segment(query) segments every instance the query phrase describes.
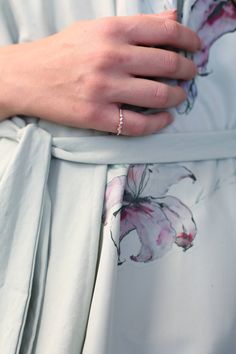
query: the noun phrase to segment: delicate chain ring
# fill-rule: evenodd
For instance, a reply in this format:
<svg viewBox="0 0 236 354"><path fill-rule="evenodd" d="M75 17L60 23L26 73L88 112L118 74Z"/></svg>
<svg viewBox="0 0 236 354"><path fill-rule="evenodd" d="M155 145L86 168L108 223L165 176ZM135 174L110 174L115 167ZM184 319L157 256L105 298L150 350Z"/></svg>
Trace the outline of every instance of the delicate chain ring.
<svg viewBox="0 0 236 354"><path fill-rule="evenodd" d="M124 114L122 108L119 108L119 123L117 129L117 136L121 135L124 122Z"/></svg>

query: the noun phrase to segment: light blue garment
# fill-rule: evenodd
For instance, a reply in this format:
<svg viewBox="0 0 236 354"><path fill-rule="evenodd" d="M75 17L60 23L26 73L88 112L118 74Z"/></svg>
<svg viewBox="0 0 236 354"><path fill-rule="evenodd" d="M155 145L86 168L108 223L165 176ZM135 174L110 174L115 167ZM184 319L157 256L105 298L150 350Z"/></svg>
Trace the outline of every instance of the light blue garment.
<svg viewBox="0 0 236 354"><path fill-rule="evenodd" d="M208 65L209 75L196 78L198 93L191 111L186 115L173 109L176 121L159 135L141 138L107 136L102 133L65 127L33 118L16 117L0 123L0 315L0 353L7 354L121 354L210 354L235 353L236 284L234 267L236 254L234 223L235 219L236 175L236 103L235 96L236 74L234 67L236 61L235 32L223 36L212 47ZM40 0L0 1L0 44L32 41L60 30L76 20L114 15L129 15L140 12L155 12L177 5L175 1L149 1L103 0L98 3L93 0L44 1ZM194 1L184 1L183 23L195 25L188 16ZM183 251L179 247L181 242L191 242L182 238L190 229L195 234L190 246ZM121 239L122 229L132 221L134 227ZM151 214L155 214L154 226L158 239L149 232L153 227ZM140 237L140 230L146 228L147 236ZM137 194L139 199L128 203ZM123 215L121 210L124 190ZM148 165L136 167L136 163Z"/></svg>

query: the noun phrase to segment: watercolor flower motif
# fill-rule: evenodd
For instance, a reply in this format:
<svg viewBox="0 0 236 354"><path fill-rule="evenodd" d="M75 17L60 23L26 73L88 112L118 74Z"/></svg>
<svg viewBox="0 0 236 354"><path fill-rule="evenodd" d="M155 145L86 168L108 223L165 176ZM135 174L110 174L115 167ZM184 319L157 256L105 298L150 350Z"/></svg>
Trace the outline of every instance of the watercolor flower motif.
<svg viewBox="0 0 236 354"><path fill-rule="evenodd" d="M190 178L194 182L197 180L190 170L182 166L176 165L153 165L131 165L128 171L128 175L113 178L107 186L105 204L105 223L108 222L109 214L109 210L115 205L119 205L123 199L122 206L113 213L113 217L120 216L120 237L117 241L112 238L117 249L118 257L118 264L122 264L125 260L122 258L121 243L128 235L133 235L135 230L141 245L138 254L129 256L131 260L137 262L149 262L161 257L175 244L180 247L185 251L192 247L197 231L196 225L191 210L175 196L166 195L171 186L186 178ZM121 192L123 186L123 194Z"/></svg>
<svg viewBox="0 0 236 354"><path fill-rule="evenodd" d="M212 46L219 38L228 33L236 31L236 0L196 0L192 6L188 24L190 28L197 32L202 42L202 49L197 53L192 56L194 61L197 66L199 75L204 76L208 75L207 66L209 59L210 50ZM181 85L184 88L188 95L187 101L180 105L177 109L179 113L188 113L193 107L197 94L197 88L194 80L186 82L182 82ZM186 54L187 57L192 55Z"/></svg>

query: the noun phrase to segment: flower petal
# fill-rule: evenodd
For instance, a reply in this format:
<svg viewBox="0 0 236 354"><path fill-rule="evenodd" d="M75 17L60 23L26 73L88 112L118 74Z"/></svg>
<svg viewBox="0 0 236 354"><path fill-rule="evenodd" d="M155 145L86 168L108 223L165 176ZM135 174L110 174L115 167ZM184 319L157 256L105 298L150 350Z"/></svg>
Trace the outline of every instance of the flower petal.
<svg viewBox="0 0 236 354"><path fill-rule="evenodd" d="M162 198L158 199L159 204L172 226L176 233L175 243L179 246L186 250L193 245L193 241L196 235L197 231L196 225L192 214L191 210L177 198L172 196L167 196Z"/></svg>
<svg viewBox="0 0 236 354"><path fill-rule="evenodd" d="M138 254L130 257L133 261L140 262L148 262L163 256L171 247L175 241L176 234L169 221L161 209L158 204L145 203L141 203L138 207L131 206L125 210L125 217L122 218L121 223L122 234L124 235L124 230L128 230L127 226L130 227L135 228L141 244L140 250ZM125 220L127 224L125 226ZM126 235L128 234L126 231Z"/></svg>
<svg viewBox="0 0 236 354"><path fill-rule="evenodd" d="M108 216L109 211L116 205L121 205L122 202L125 185L126 177L125 175L121 175L123 176L114 177L107 185L105 193L105 197L103 213L103 221L106 223Z"/></svg>
<svg viewBox="0 0 236 354"><path fill-rule="evenodd" d="M125 188L127 193L135 198L135 197L140 196L140 195L148 182L149 176L149 172L146 164L140 164L136 165L130 165L128 172L126 184Z"/></svg>
<svg viewBox="0 0 236 354"><path fill-rule="evenodd" d="M199 75L203 76L208 74L207 67L209 59L210 50L215 41L227 33L236 31L236 0L196 0L192 6L188 26L197 32L202 42L202 49L193 55L191 56L198 68ZM190 112L193 107L197 94L197 88L194 80L187 82L179 82L180 86L183 87L186 92L188 97L186 101L177 107L177 111L181 114ZM189 53L185 54L189 56Z"/></svg>
<svg viewBox="0 0 236 354"><path fill-rule="evenodd" d="M195 79L192 80L179 82L180 87L182 87L186 93L187 95L187 99L179 105L177 107L177 112L180 114L189 113L193 107L195 100L197 97L198 92L196 84Z"/></svg>
<svg viewBox="0 0 236 354"><path fill-rule="evenodd" d="M183 166L175 164L156 164L152 165L147 165L149 172L149 178L142 196L151 196L154 198L160 197L166 194L170 188L172 186L176 184L182 180L182 179L189 178L194 182L196 181L196 177L194 175L190 170Z"/></svg>
<svg viewBox="0 0 236 354"><path fill-rule="evenodd" d="M197 65L199 69L200 74L204 73L207 64L209 59L209 52L211 47L216 40L225 34L236 30L236 3L233 3L233 1L214 1L198 0L193 7L191 17L190 26L197 31L199 36L202 40L203 45L202 50L194 55L194 60Z"/></svg>
<svg viewBox="0 0 236 354"><path fill-rule="evenodd" d="M135 229L135 224L133 223L133 219L136 219L131 217L130 218L129 208L125 208L122 212L121 210L120 230L120 241L130 232Z"/></svg>

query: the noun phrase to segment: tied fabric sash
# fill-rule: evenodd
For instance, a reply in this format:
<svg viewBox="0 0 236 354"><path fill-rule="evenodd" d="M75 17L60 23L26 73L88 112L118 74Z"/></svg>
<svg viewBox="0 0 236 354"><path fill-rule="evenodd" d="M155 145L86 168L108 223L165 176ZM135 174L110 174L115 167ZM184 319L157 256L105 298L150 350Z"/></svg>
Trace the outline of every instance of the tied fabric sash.
<svg viewBox="0 0 236 354"><path fill-rule="evenodd" d="M0 123L0 138L14 140L18 145L0 181L0 311L1 315L0 330L0 353L9 354L15 354L19 353L30 298L39 239L46 243L49 237L50 229L50 200L47 188L47 183L51 159L55 158L74 162L80 164L92 164L96 165L154 163L164 163L231 158L236 158L236 130L201 133L167 134L160 134L144 137L101 136L87 137L54 137L36 124L27 124L22 120L18 118L14 120L7 120Z"/></svg>
<svg viewBox="0 0 236 354"><path fill-rule="evenodd" d="M131 137L107 135L84 137L54 137L36 124L31 124L20 126L9 119L0 124L0 138L6 138L19 143L19 149L23 144L27 144L35 149L37 141L41 139L40 149L37 148L38 153L45 153L43 148L44 142L47 136L47 152L48 156L60 159L79 163L109 165L110 164L131 164L154 163L166 163L196 161L231 158L236 157L236 129L193 133L162 133L141 137ZM28 152L25 156L31 166L38 162L30 160L30 152L28 148ZM38 137L36 140L34 134Z"/></svg>

